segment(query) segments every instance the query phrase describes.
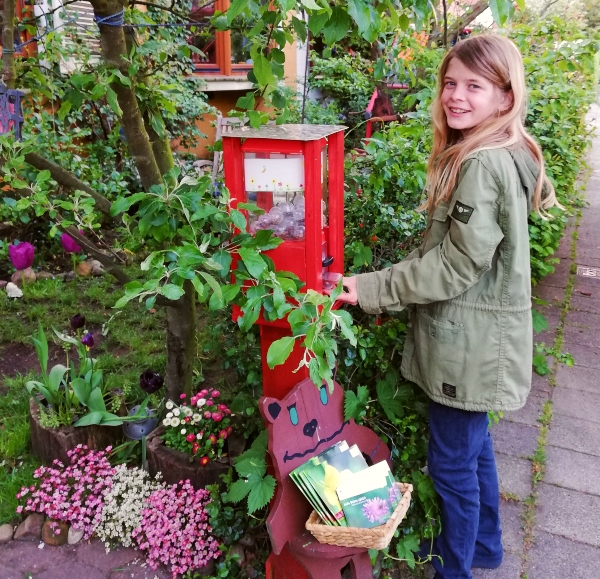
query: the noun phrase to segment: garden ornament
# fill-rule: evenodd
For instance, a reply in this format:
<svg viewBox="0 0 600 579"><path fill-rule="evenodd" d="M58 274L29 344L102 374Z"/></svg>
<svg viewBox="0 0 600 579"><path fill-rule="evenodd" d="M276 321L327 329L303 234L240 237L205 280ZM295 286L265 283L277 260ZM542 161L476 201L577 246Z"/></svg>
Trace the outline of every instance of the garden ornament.
<svg viewBox="0 0 600 579"><path fill-rule="evenodd" d="M343 407L344 391L335 381L333 391L329 392L326 384L318 389L310 379L305 379L297 384L283 400L263 396L259 402L260 412L267 424L269 450L277 483L276 492L267 521L267 527L273 550L267 561L266 577L296 579L308 577L312 579L327 579L340 578L342 569L349 563L353 579L367 579L372 577L372 568L367 549L342 547L321 544L304 528L312 508L288 475L292 470L339 441L346 440L349 445L357 444L370 465L390 458L389 448L372 430L356 424L353 420L345 421Z"/></svg>
<svg viewBox="0 0 600 579"><path fill-rule="evenodd" d="M144 436L148 436L152 430L156 427L157 422L156 411L152 409L146 408L145 410L146 418L132 422L124 422L122 426L124 434L130 439L135 440L141 440ZM133 416L139 411L139 405L135 405L129 412L129 416Z"/></svg>

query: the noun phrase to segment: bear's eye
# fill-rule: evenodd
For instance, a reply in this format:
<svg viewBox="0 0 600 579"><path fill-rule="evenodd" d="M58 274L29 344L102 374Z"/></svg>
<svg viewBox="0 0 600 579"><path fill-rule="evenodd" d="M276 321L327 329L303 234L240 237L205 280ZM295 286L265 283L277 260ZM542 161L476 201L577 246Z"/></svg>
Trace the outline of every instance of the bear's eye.
<svg viewBox="0 0 600 579"><path fill-rule="evenodd" d="M288 410L291 422L295 427L299 422L298 418L298 414L296 409L296 405L295 403L290 406L288 406Z"/></svg>
<svg viewBox="0 0 600 579"><path fill-rule="evenodd" d="M328 395L326 386L322 386L320 389L320 399L323 405L326 405L328 402Z"/></svg>

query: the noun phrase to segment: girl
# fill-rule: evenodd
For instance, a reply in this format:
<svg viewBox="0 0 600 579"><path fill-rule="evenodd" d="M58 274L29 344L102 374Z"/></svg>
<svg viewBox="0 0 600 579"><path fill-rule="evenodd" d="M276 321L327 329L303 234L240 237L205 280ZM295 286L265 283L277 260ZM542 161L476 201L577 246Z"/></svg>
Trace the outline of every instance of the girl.
<svg viewBox="0 0 600 579"><path fill-rule="evenodd" d="M531 291L527 214L532 210L542 213L558 203L545 173L541 150L523 126L526 109L524 68L517 46L504 37L488 34L461 41L445 56L439 74L437 96L432 106L434 137L427 178L428 196L422 207L428 211L428 223L421 247L398 264L384 270L343 279L344 292L339 300L358 305L371 314L411 306L410 321L401 368L404 377L419 384L430 398L430 435L428 469L440 498L442 530L434 545L435 579L471 579L471 567L495 568L501 564L503 554L499 516L499 493L496 466L488 424L488 411L512 411L523 407L530 389L532 356Z"/></svg>

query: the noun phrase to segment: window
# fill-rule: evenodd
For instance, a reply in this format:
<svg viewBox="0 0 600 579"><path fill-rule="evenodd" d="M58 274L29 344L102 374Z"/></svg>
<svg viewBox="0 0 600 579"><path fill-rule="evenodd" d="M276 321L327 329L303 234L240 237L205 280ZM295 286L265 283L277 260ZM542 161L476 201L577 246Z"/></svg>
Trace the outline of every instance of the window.
<svg viewBox="0 0 600 579"><path fill-rule="evenodd" d="M196 54L192 55L197 73L207 75L229 76L240 75L245 77L248 71L252 69L252 63L250 59L248 41L240 32L234 31L215 32L211 33L199 31L187 41L202 51L202 55ZM217 0L212 4L206 6L206 0L193 0L191 17L198 19L212 16L216 10L224 12L229 8L230 0Z"/></svg>

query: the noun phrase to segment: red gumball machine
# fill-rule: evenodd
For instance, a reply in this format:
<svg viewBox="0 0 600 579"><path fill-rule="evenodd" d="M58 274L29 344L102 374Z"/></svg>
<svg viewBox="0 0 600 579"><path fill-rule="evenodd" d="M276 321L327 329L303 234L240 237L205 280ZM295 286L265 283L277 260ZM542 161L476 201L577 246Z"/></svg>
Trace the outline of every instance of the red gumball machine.
<svg viewBox="0 0 600 579"><path fill-rule="evenodd" d="M272 259L277 269L294 272L306 285L302 288L323 292L324 274L343 274L344 266L343 213L344 201L344 126L312 125L268 125L255 129L248 127L235 128L223 135L223 156L225 183L230 193L233 208L239 203L249 202L257 205L266 212L259 216L249 215L249 232L253 233L260 229L269 229L284 240L280 246L265 253ZM257 323L260 327L263 380L263 395L283 399L295 384L309 376L306 368L294 373L304 355L298 343L285 363L270 370L266 361L267 348L275 341L292 333L287 320L266 321L261 315Z"/></svg>

